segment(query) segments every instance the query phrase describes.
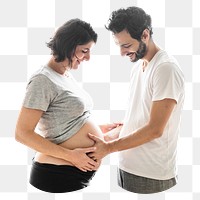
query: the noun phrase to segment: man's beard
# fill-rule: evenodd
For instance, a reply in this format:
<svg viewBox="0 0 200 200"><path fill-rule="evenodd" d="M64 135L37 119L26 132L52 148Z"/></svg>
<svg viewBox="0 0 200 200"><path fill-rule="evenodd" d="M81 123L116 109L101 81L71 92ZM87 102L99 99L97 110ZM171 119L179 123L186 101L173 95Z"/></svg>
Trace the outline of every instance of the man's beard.
<svg viewBox="0 0 200 200"><path fill-rule="evenodd" d="M135 59L130 61L132 62L136 62L140 59L144 57L146 55L146 51L147 49L146 44L142 41L140 41L138 50L135 52Z"/></svg>

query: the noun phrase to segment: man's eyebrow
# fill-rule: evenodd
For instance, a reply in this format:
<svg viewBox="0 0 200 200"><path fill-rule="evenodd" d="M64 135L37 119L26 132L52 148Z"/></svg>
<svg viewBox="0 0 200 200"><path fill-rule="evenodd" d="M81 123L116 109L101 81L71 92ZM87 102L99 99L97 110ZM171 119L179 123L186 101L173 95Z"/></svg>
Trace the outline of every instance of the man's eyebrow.
<svg viewBox="0 0 200 200"><path fill-rule="evenodd" d="M129 43L119 44L121 43L115 42L115 44L121 47L125 47L123 46L129 45Z"/></svg>
<svg viewBox="0 0 200 200"><path fill-rule="evenodd" d="M123 47L131 44L129 43L124 43L126 44L122 44L119 46Z"/></svg>

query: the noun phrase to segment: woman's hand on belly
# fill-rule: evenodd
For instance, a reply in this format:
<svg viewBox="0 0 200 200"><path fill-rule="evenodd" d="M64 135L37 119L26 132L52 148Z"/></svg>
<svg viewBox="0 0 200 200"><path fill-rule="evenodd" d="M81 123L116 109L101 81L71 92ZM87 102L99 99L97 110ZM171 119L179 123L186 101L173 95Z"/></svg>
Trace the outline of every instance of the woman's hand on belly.
<svg viewBox="0 0 200 200"><path fill-rule="evenodd" d="M58 165L71 165L75 166L81 170L83 171L96 170L99 168L101 161L96 162L91 158L88 157L88 154L94 152L94 146L95 142L88 137L88 133L91 133L103 139L103 135L99 127L92 122L93 121L88 120L82 128L75 134L70 138L63 142L57 145L61 147L64 152L63 151L62 156L55 156L55 157L45 154L37 153L35 157L35 161L42 163L48 163ZM68 153L66 152L70 152L70 158L69 156L67 157Z"/></svg>
<svg viewBox="0 0 200 200"><path fill-rule="evenodd" d="M73 150L71 150L71 163L75 166L81 170L87 172L85 171L90 171L97 170L99 168L100 164L100 162L95 161L86 154L88 154L93 152L97 149L95 147L92 147L88 148L77 148Z"/></svg>

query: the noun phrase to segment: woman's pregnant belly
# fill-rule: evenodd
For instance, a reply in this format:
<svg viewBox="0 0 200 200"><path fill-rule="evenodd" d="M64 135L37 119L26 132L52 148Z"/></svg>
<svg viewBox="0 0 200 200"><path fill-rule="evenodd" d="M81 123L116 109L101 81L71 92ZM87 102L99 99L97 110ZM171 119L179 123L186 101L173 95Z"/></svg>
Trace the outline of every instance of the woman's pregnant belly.
<svg viewBox="0 0 200 200"><path fill-rule="evenodd" d="M102 138L103 137L102 133L100 129L92 120L88 120L77 133L67 140L60 144L57 144L65 148L70 149L81 148L85 148L90 147L94 145L94 141L92 140L88 137L88 133L90 133ZM35 159L34 160L41 163L46 163L60 165L73 165L69 162L64 160L40 153L36 153Z"/></svg>

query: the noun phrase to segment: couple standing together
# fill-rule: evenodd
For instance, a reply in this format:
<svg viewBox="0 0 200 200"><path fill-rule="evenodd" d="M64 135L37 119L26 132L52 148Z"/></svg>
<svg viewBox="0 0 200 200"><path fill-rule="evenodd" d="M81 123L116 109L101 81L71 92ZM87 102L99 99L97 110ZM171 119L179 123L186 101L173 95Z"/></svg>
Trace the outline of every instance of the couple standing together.
<svg viewBox="0 0 200 200"><path fill-rule="evenodd" d="M91 112L93 103L88 93L81 88L71 74L69 70L77 70L81 62L90 60L90 50L97 40L97 35L89 24L79 19L70 20L60 27L47 45L51 50L52 55L49 61L31 77L28 83L24 100L17 122L15 135L16 140L35 150L36 154L34 158L30 175L30 184L43 191L57 193L74 191L87 187L99 166L103 157L114 152L119 152L118 181L119 186L131 192L147 194L164 191L176 185L177 181L176 156L180 124L180 119L184 98L184 80L183 75L176 60L165 51L156 45L152 37L151 17L142 9L138 7L130 7L112 12L106 29L112 32L115 42L119 47L122 56L128 56L134 64L131 72L128 105L123 123L117 123L102 125L97 125L92 119Z"/></svg>

